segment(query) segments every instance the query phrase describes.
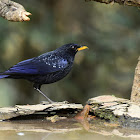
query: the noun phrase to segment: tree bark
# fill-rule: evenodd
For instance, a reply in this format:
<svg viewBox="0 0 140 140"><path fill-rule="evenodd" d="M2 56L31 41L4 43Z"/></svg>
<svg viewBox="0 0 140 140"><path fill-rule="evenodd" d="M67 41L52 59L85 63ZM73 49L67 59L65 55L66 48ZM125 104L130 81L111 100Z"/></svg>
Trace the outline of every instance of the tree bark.
<svg viewBox="0 0 140 140"><path fill-rule="evenodd" d="M140 0L85 0L86 2L90 1L94 1L102 3L109 4L117 3L121 5L133 6L140 7Z"/></svg>
<svg viewBox="0 0 140 140"><path fill-rule="evenodd" d="M138 59L138 63L135 70L134 82L133 83L131 95L131 101L133 102L140 103L140 56Z"/></svg>
<svg viewBox="0 0 140 140"><path fill-rule="evenodd" d="M0 16L10 21L14 21L16 22L21 21L19 22L24 21L28 21L31 19L27 16L31 15L31 13L27 12L22 5L19 4L10 0L0 0Z"/></svg>
<svg viewBox="0 0 140 140"><path fill-rule="evenodd" d="M88 105L90 105L90 112L92 112L95 116L108 121L113 122L120 125L120 126L128 128L139 129L140 131L140 105L130 101L131 100L129 100L108 95L103 95L105 96L100 96L93 98L92 98L88 100Z"/></svg>
<svg viewBox="0 0 140 140"><path fill-rule="evenodd" d="M9 119L17 117L24 117L25 115L28 116L32 114L34 117L35 119L35 115L36 117L38 113L44 118L45 113L47 118L48 117L50 116L49 113L52 115L68 116L77 114L77 112L81 111L83 108L82 104L76 104L68 103L64 101L65 102L55 102L51 104L46 103L46 102L41 104L31 105L17 105L13 107L6 107L0 108L0 121ZM51 119L56 119L54 118L53 118Z"/></svg>

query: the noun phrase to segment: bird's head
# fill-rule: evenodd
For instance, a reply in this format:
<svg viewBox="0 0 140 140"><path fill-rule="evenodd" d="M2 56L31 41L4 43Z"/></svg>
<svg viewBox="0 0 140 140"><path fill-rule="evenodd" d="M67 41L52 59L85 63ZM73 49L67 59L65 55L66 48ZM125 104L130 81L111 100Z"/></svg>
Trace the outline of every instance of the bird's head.
<svg viewBox="0 0 140 140"><path fill-rule="evenodd" d="M72 43L68 43L70 44L66 44L61 47L60 46L60 50L65 52L66 53L70 54L71 55L75 55L77 52L88 48L87 46L84 46Z"/></svg>

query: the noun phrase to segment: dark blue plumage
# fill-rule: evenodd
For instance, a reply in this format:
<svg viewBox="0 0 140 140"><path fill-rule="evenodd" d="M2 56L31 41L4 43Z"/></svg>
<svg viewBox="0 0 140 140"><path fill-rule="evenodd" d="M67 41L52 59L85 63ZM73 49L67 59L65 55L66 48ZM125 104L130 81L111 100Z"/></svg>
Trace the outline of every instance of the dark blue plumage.
<svg viewBox="0 0 140 140"><path fill-rule="evenodd" d="M37 57L36 57L20 62L12 67L6 71L2 73L0 73L0 79L5 78L21 79L25 79L30 81L34 83L34 88L36 89L42 94L50 101L48 102L52 102L48 97L43 94L40 90L42 84L47 84L55 82L62 79L63 78L69 73L72 67L75 55L79 50L82 50L87 48L86 46L82 46L72 43L64 45L63 46L53 51L49 52L48 52Z"/></svg>
<svg viewBox="0 0 140 140"><path fill-rule="evenodd" d="M0 75L0 79L8 77L8 75Z"/></svg>

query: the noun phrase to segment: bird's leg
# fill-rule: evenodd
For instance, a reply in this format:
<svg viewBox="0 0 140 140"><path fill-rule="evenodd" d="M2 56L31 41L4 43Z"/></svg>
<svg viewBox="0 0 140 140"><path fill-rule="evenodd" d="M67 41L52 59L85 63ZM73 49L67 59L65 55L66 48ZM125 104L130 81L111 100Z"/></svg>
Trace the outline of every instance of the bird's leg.
<svg viewBox="0 0 140 140"><path fill-rule="evenodd" d="M50 104L55 103L55 104L68 104L69 102L68 101L63 101L63 102L55 102L50 99L50 98L47 97L39 88L34 87L35 90L36 90L40 93L49 101ZM44 101L43 102L44 102ZM44 103L43 103L44 104ZM45 104L46 104L46 103Z"/></svg>
<svg viewBox="0 0 140 140"><path fill-rule="evenodd" d="M60 102L55 102L50 99L40 90L41 87L42 86L36 83L35 82L33 86L34 88L34 89L38 91L40 93L47 99L50 104L54 103L57 104L68 104L69 102L68 101ZM43 103L44 105L44 100ZM46 103L45 102L45 104L46 104Z"/></svg>
<svg viewBox="0 0 140 140"><path fill-rule="evenodd" d="M53 104L51 103L55 103L45 95L42 91L37 88L35 88L38 92L42 94L49 102L49 103Z"/></svg>

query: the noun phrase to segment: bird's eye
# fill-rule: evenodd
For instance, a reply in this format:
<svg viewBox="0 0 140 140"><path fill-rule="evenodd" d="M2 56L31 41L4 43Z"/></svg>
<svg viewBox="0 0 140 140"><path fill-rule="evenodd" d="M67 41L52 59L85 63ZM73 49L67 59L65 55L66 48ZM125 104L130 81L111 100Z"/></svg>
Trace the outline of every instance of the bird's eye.
<svg viewBox="0 0 140 140"><path fill-rule="evenodd" d="M73 49L76 47L72 46L72 50Z"/></svg>

